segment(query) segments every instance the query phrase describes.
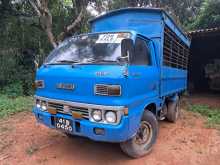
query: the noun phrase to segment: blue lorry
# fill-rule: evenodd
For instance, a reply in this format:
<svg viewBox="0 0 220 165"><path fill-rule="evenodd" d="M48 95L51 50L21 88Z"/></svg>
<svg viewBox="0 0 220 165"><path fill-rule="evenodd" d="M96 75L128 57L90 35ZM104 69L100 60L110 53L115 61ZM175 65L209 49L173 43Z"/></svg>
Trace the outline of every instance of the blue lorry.
<svg viewBox="0 0 220 165"><path fill-rule="evenodd" d="M78 35L68 38L52 51L46 59L41 67L37 70L35 84L36 88L35 101L35 105L33 109L37 121L49 127L60 130L70 137L75 136L81 136L89 138L96 141L113 142L120 143L121 149L128 155L134 158L140 157L150 152L157 139L158 131L158 120L166 119L167 121L174 122L178 119L180 109L179 106L180 95L186 90L187 84L187 70L190 41L186 34L178 27L170 16L163 9L141 8L127 8L113 11L90 20L91 28L91 33Z"/></svg>

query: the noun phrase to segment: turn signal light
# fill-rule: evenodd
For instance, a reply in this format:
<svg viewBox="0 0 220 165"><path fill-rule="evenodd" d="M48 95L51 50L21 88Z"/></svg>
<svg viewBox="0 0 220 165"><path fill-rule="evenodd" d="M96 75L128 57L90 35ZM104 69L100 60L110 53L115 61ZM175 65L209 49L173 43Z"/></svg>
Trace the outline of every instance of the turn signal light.
<svg viewBox="0 0 220 165"><path fill-rule="evenodd" d="M128 116L128 108L127 107L123 109L125 117L126 116Z"/></svg>
<svg viewBox="0 0 220 165"><path fill-rule="evenodd" d="M96 84L95 87L95 93L96 95L111 96L121 96L121 86L119 85L112 85L100 84Z"/></svg>
<svg viewBox="0 0 220 165"><path fill-rule="evenodd" d="M110 85L108 88L108 95L111 96L120 96L121 94L121 86L117 85Z"/></svg>
<svg viewBox="0 0 220 165"><path fill-rule="evenodd" d="M47 110L49 113L54 115L58 113L57 112L56 109L53 109L51 108Z"/></svg>
<svg viewBox="0 0 220 165"><path fill-rule="evenodd" d="M35 89L40 88L44 88L44 81L42 80L36 80L34 86Z"/></svg>
<svg viewBox="0 0 220 165"><path fill-rule="evenodd" d="M104 135L105 133L105 132L104 128L94 128L94 130L93 130L96 135Z"/></svg>

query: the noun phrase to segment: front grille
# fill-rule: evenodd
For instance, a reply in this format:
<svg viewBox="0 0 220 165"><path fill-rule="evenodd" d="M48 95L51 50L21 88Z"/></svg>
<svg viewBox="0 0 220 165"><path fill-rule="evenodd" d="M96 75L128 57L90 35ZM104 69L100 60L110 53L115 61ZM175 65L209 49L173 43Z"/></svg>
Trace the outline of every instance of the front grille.
<svg viewBox="0 0 220 165"><path fill-rule="evenodd" d="M51 109L55 109L55 110L60 113L72 115L72 112L74 112L82 114L82 117L85 119L89 120L89 113L88 108L81 107L77 107L63 104L59 103L48 102L48 109L53 108Z"/></svg>
<svg viewBox="0 0 220 165"><path fill-rule="evenodd" d="M58 111L63 111L63 108L64 106L65 105L56 103L48 102L48 108L56 109Z"/></svg>
<svg viewBox="0 0 220 165"><path fill-rule="evenodd" d="M89 119L89 112L87 108L77 107L70 106L70 111L80 113L82 114L83 118L88 119Z"/></svg>
<svg viewBox="0 0 220 165"><path fill-rule="evenodd" d="M108 95L108 86L106 85L101 84L97 84L95 87L95 94L98 95Z"/></svg>

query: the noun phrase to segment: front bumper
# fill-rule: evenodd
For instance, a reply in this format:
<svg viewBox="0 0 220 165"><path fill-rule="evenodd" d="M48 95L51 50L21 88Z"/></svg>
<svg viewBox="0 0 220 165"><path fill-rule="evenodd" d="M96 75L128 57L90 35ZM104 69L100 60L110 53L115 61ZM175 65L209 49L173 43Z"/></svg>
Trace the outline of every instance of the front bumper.
<svg viewBox="0 0 220 165"><path fill-rule="evenodd" d="M53 115L45 111L41 111L39 108L35 107L33 109L33 113L34 113L37 120L39 122L45 125L50 128L55 128L55 117L59 117L67 119L72 120L73 124L73 130L71 133L75 135L86 137L96 141L115 142L121 142L125 141L129 139L134 135L136 130L134 129L130 129L129 126L131 121L129 120L129 116L123 116L119 124L117 125L104 124L100 123L95 123L88 120L80 119L75 119L70 115L58 113L55 115ZM100 128L104 129L104 134L101 135L97 135L94 131L95 128Z"/></svg>

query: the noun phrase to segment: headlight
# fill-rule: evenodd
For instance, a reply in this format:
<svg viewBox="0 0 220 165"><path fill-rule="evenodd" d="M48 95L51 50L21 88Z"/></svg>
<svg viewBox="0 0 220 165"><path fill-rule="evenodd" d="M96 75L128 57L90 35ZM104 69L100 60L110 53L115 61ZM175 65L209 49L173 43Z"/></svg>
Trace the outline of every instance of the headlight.
<svg viewBox="0 0 220 165"><path fill-rule="evenodd" d="M111 111L107 111L105 114L105 118L108 123L116 123L117 121L117 116L115 112Z"/></svg>
<svg viewBox="0 0 220 165"><path fill-rule="evenodd" d="M44 111L48 110L47 109L47 102L46 101L42 101L38 99L36 99L36 103L35 103L37 108L39 108Z"/></svg>
<svg viewBox="0 0 220 165"><path fill-rule="evenodd" d="M41 103L40 100L37 99L36 102L36 107L39 108L41 107Z"/></svg>
<svg viewBox="0 0 220 165"><path fill-rule="evenodd" d="M47 109L47 105L46 101L42 101L41 104L41 106L42 110L46 111Z"/></svg>
<svg viewBox="0 0 220 165"><path fill-rule="evenodd" d="M100 110L93 110L91 114L91 115L94 121L95 120L97 122L101 121L102 119L102 111Z"/></svg>

